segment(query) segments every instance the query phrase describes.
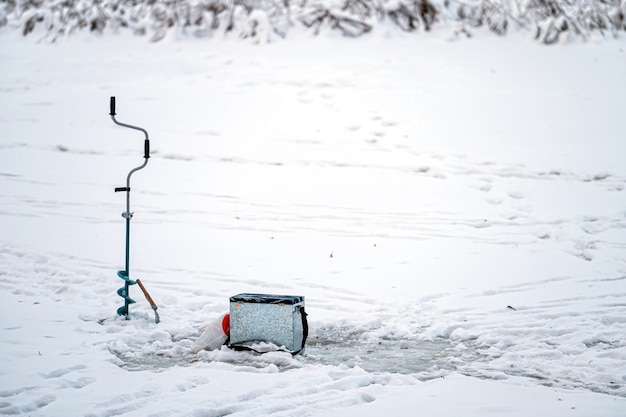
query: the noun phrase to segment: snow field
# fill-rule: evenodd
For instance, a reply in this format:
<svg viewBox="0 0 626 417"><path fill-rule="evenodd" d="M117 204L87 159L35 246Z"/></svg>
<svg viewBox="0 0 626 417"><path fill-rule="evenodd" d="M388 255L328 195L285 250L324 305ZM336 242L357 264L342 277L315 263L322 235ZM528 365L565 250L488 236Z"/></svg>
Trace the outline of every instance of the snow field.
<svg viewBox="0 0 626 417"><path fill-rule="evenodd" d="M626 406L626 267L624 258L626 215L618 99L624 96L623 53L618 42L545 48L522 40L478 39L467 43L408 38L359 40L301 39L259 47L237 42L168 41L155 45L128 38L76 39L55 46L18 42L3 34L0 117L4 137L0 146L0 251L1 325L0 414L114 416L376 415L421 412L440 415L515 415L621 416ZM204 325L228 309L228 296L243 292L304 294L311 330L306 356L219 351L189 352ZM108 117L108 98L118 96L118 120L143 126L149 130L154 154L146 168L133 176L131 277L141 278L159 306L160 325L137 288L129 322L117 317L119 279L114 273L123 266L124 198L112 188L124 185L127 170L142 163L141 135L116 127Z"/></svg>

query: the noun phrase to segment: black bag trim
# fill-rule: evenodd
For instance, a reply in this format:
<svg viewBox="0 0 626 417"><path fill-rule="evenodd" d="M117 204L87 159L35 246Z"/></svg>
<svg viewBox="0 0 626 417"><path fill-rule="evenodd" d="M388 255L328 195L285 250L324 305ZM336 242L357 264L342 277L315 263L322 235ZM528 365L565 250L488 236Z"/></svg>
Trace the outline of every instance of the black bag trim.
<svg viewBox="0 0 626 417"><path fill-rule="evenodd" d="M300 352L304 349L306 341L308 337L309 330L307 317L308 315L305 311L304 306L299 306L297 307L301 315L303 331L303 337L302 344L301 348L296 354Z"/></svg>

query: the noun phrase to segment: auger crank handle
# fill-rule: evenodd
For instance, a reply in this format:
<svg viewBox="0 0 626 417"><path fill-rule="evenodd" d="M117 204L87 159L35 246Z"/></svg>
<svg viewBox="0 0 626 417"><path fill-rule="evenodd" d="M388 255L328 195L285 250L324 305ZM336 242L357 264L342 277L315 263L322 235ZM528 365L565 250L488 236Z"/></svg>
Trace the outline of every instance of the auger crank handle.
<svg viewBox="0 0 626 417"><path fill-rule="evenodd" d="M144 158L146 159L150 158L150 145L148 137L148 134L146 130L140 127L131 125L124 123L119 122L115 119L116 111L116 100L115 96L110 96L110 111L109 115L113 118L113 122L121 126L141 131L145 134L144 149Z"/></svg>

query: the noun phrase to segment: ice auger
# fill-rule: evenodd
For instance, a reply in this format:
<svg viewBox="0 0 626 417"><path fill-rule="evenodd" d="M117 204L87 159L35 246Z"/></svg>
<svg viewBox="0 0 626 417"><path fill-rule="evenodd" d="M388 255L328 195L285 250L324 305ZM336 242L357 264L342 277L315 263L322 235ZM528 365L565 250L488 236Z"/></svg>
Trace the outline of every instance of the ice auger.
<svg viewBox="0 0 626 417"><path fill-rule="evenodd" d="M135 168L131 169L127 176L126 187L116 187L114 192L126 192L126 211L122 213L122 217L126 219L126 234L125 257L125 269L118 271L117 275L124 281L124 287L118 289L117 293L120 297L124 298L125 304L117 309L117 314L129 320L129 305L136 302L129 296L129 289L131 285L138 284L155 313L155 322L159 323L160 319L158 314L156 305L139 279L135 280L130 279L129 261L130 255L130 224L133 214L130 210L130 181L132 174L144 168L147 164L150 157L150 146L148 132L143 128L119 122L115 118L116 113L115 109L116 105L115 97L110 97L110 115L114 123L120 126L137 130L143 132L145 136L144 145L144 160L143 164Z"/></svg>

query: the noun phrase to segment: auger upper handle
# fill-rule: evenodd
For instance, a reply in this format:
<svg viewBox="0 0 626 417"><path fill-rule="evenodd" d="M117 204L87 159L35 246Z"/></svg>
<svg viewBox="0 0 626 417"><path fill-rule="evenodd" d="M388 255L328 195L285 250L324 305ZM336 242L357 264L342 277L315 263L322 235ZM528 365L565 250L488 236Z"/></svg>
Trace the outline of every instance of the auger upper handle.
<svg viewBox="0 0 626 417"><path fill-rule="evenodd" d="M110 100L110 111L109 115L110 115L114 123L120 126L124 127L129 128L143 132L145 137L144 146L144 158L146 159L150 158L150 146L148 132L144 129L140 127L117 121L115 117L116 115L116 97L111 95Z"/></svg>

